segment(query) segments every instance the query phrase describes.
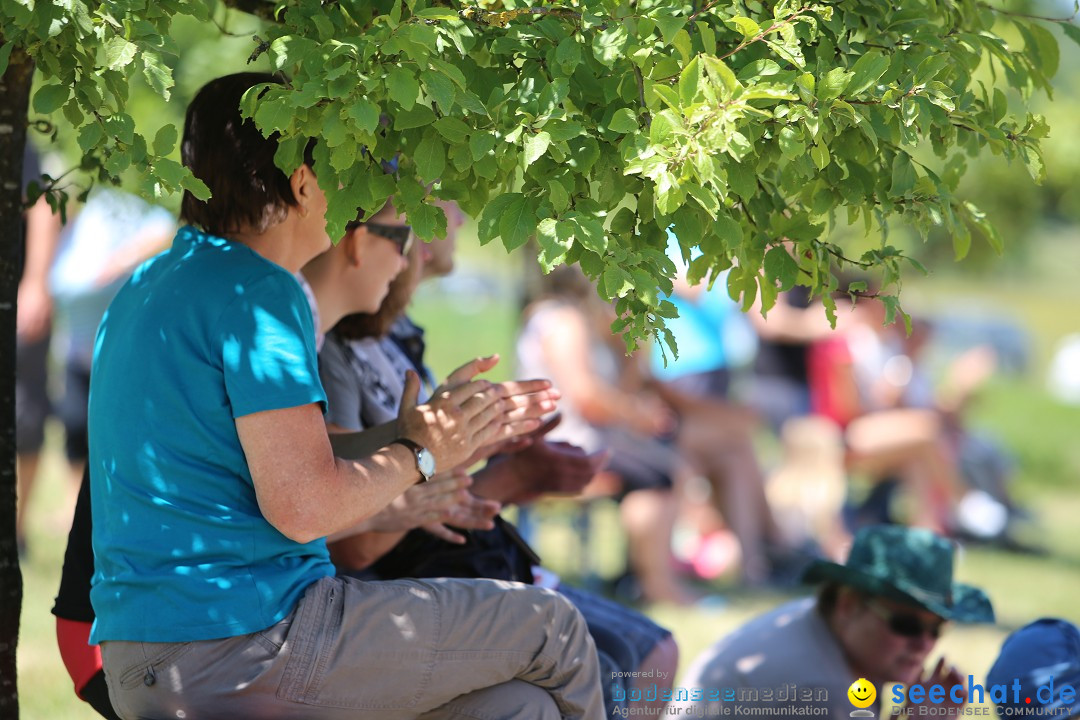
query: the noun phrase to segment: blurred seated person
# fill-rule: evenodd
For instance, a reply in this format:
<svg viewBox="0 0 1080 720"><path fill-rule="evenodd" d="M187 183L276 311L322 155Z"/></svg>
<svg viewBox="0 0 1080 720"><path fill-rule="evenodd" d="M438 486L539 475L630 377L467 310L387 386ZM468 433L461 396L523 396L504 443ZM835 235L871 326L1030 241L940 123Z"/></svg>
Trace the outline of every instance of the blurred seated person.
<svg viewBox="0 0 1080 720"><path fill-rule="evenodd" d="M989 696L991 686L1003 684L1007 689L1002 702L997 703L1000 714L1023 715L1058 718L1065 720L1080 718L1080 628L1064 619L1042 618L1014 631L1004 642L997 658L988 673L984 689ZM1013 689L1019 680L1019 692ZM1052 684L1053 690L1046 687Z"/></svg>
<svg viewBox="0 0 1080 720"><path fill-rule="evenodd" d="M861 678L877 687L877 698L870 709L879 718L885 683L960 685L962 675L941 657L924 677L927 660L947 622L992 622L994 617L990 602L981 590L954 582L954 543L929 531L898 526L870 526L857 533L845 564L817 560L805 573L804 581L821 584L815 597L791 601L746 623L698 657L679 683L686 688L733 689L735 697L705 697L675 704L683 714L698 717L719 715L733 703L775 710L775 714L786 714L781 707L822 707L830 717L847 717L853 707L848 698L848 687ZM760 690L785 688L793 683L801 690L825 688L828 697L807 700L801 696L771 701L760 697ZM754 688L753 695L739 692Z"/></svg>
<svg viewBox="0 0 1080 720"><path fill-rule="evenodd" d="M502 447L498 456L470 478L462 466L408 492L392 504L398 513L370 526L367 531L331 541L330 553L340 573L385 579L417 577L479 577L542 584L566 596L584 615L597 647L602 678L608 679L618 673L646 673L672 679L678 653L671 635L639 613L564 584L539 566L539 559L510 524L496 514L504 503L530 500L547 492L577 493L607 460L604 452L590 454L568 443L547 442L542 434L558 420L522 440ZM320 320L328 330L320 355L320 374L329 399L327 426L334 437L381 425L398 414L407 372L432 377L424 362L423 332L404 313L420 280L453 266L451 254L457 223L450 222L447 239L437 239L430 245L415 241L406 220L390 205L367 221L353 223L342 242L303 268L318 305ZM390 237L401 241L396 250L405 254L406 269L394 279L376 312L363 301L365 287L372 283L383 294L377 260L368 258L370 244L391 247ZM487 358L451 373L451 377L493 367L498 358ZM609 714L617 708L608 683L603 687ZM437 268L426 274L427 258ZM361 311L341 317L341 310Z"/></svg>
<svg viewBox="0 0 1080 720"><path fill-rule="evenodd" d="M627 361L620 339L611 335L610 324L614 319L613 309L599 299L593 286L578 268L563 266L543 277L543 294L527 307L517 345L518 366L523 375L549 377L561 394L561 423L548 437L566 440L593 452L606 448L612 453L607 471L619 481L614 490L620 503L621 520L628 539L630 565L646 600L685 603L696 601L696 594L681 580L672 556L671 539L679 509L682 484L693 471L674 445L676 417L669 405L641 385L639 372L625 373L633 361Z"/></svg>
<svg viewBox="0 0 1080 720"><path fill-rule="evenodd" d="M793 543L781 530L773 516L765 492L765 480L754 445L755 416L729 399L731 356L750 355L754 341L746 319L727 294L726 273L721 273L710 289L706 280L691 286L686 278L690 268L674 235L669 233L668 255L677 268L673 294L667 298L678 309L678 317L666 321L677 342L680 357L674 358L655 342L651 355L651 373L657 393L679 415L677 446L698 476L707 479L713 503L690 508L700 519L699 533L717 527L718 521L709 517L719 511L740 545L742 582L756 586L778 577L775 563ZM703 551L710 547L710 536L702 539ZM695 248L691 256L695 260L702 254Z"/></svg>
<svg viewBox="0 0 1080 720"><path fill-rule="evenodd" d="M776 303L763 317L759 298L746 315L758 337L757 349L754 356L752 379L746 400L777 433L789 418L805 416L811 411L807 358L809 346L832 333L832 329L821 304L813 300L809 287L797 285L789 290L780 292Z"/></svg>
<svg viewBox="0 0 1080 720"><path fill-rule="evenodd" d="M914 317L910 336L899 332L899 341L885 362L885 371L902 391L902 403L908 407L928 409L937 413L941 420L944 436L956 461L965 492L957 511L958 529L970 537L997 542L1010 549L1032 550L1015 537L1013 522L1025 516L1011 494L1010 483L1015 465L1000 443L991 433L971 427L967 413L981 389L996 371L998 360L993 347L982 345L969 348L948 362L940 382L934 383L927 368L926 355L934 336L933 321Z"/></svg>
<svg viewBox="0 0 1080 720"><path fill-rule="evenodd" d="M902 389L887 371L890 352L887 347L898 339L896 325L885 327L885 305L873 297L863 297L853 305L845 296L837 300L837 329L830 337L813 344L809 357L813 412L834 421L842 430L846 450L845 463L849 472L865 474L876 482L896 477L915 499L911 522L947 535L955 529L956 506L963 494L955 460L945 439L941 418L931 410L905 407L902 402Z"/></svg>

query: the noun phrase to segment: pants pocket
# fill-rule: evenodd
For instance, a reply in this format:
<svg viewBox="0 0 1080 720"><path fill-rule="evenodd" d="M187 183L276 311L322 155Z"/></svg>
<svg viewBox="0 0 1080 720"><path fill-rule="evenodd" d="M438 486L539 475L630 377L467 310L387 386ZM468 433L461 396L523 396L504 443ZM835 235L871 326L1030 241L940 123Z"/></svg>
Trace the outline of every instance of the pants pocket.
<svg viewBox="0 0 1080 720"><path fill-rule="evenodd" d="M148 686L155 684L158 676L182 658L192 647L192 642L166 643L132 643L133 646L140 646L144 659L130 665L119 674L119 682L121 687L126 690L132 689L141 684Z"/></svg>
<svg viewBox="0 0 1080 720"><path fill-rule="evenodd" d="M317 582L303 598L287 638L290 654L277 695L281 699L293 702L312 704L316 701L329 658L340 631L343 608L340 595L333 579L327 578Z"/></svg>

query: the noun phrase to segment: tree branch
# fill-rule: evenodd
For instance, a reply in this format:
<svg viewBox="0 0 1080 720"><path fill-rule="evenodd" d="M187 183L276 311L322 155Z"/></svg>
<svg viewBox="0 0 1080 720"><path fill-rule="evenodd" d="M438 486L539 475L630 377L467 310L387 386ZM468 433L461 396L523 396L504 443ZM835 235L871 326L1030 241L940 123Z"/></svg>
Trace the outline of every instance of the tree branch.
<svg viewBox="0 0 1080 720"><path fill-rule="evenodd" d="M279 22L274 13L275 8L274 3L261 0L221 0L225 6L257 17L264 20L272 22Z"/></svg>
<svg viewBox="0 0 1080 720"><path fill-rule="evenodd" d="M1056 23L1070 23L1077 18L1078 13L1074 13L1072 16L1065 18L1055 18L1011 11L1001 8L995 7L986 2L977 2L979 6L999 14L1007 16Z"/></svg>

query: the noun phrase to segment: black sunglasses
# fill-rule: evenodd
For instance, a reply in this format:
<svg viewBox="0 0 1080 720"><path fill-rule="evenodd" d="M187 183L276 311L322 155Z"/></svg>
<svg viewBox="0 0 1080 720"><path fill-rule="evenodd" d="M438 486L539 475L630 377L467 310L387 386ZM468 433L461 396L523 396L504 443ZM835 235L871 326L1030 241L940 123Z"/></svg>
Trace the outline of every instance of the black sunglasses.
<svg viewBox="0 0 1080 720"><path fill-rule="evenodd" d="M920 637L925 634L936 640L942 633L945 621L941 619L925 621L917 615L909 613L893 612L872 601L867 601L866 605L879 617L885 621L890 631L898 636L910 638Z"/></svg>
<svg viewBox="0 0 1080 720"><path fill-rule="evenodd" d="M414 235L410 225L387 225L378 223L359 221L355 221L346 224L346 231L350 232L362 226L366 227L371 233L394 242L402 256L406 255L410 252L413 242Z"/></svg>

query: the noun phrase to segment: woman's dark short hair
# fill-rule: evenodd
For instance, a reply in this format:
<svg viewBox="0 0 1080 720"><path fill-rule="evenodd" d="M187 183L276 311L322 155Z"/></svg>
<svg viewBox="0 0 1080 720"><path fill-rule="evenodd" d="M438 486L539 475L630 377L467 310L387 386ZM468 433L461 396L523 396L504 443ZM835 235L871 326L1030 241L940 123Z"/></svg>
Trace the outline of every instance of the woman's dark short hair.
<svg viewBox="0 0 1080 720"><path fill-rule="evenodd" d="M240 112L241 98L250 87L265 83L284 84L283 77L266 73L244 72L211 80L198 93L188 107L181 150L183 163L211 190L212 197L204 202L185 190L182 201L181 219L215 235L223 235L242 230L263 231L282 219L287 208L297 204L288 177L273 163L279 136L276 132L266 139L251 120L242 119ZM305 162L312 167L313 141L309 141L305 153Z"/></svg>

